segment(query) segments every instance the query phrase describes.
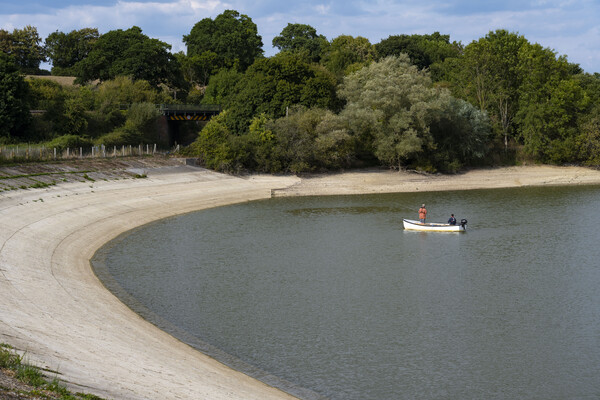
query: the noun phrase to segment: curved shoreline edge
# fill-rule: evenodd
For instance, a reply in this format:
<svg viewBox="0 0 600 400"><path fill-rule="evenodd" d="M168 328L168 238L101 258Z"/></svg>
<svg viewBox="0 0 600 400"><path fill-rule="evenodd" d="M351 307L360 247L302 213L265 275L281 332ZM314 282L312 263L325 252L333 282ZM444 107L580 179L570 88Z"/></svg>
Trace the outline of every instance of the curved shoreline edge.
<svg viewBox="0 0 600 400"><path fill-rule="evenodd" d="M600 184L600 172L589 168L532 166L481 170L451 176L423 175L409 172L363 171L301 178L260 175L242 179L195 168L173 174L148 172L148 179L103 182L63 184L46 189L0 193L0 340L25 352L27 361L52 371L72 389L98 395L106 398L133 399L183 398L194 399L290 399L294 397L218 362L156 327L134 312L106 289L93 272L89 261L100 247L123 232L157 220L207 208L279 196L294 196L479 189L528 186Z"/></svg>

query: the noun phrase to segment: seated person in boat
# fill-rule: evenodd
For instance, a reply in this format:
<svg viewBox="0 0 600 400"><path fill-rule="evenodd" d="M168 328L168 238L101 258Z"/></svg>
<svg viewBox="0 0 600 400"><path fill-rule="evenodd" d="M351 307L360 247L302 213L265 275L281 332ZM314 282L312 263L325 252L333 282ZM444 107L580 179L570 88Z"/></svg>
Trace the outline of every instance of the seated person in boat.
<svg viewBox="0 0 600 400"><path fill-rule="evenodd" d="M448 224L452 225L456 225L457 220L456 219L454 216L454 214L451 214L451 216L448 221Z"/></svg>

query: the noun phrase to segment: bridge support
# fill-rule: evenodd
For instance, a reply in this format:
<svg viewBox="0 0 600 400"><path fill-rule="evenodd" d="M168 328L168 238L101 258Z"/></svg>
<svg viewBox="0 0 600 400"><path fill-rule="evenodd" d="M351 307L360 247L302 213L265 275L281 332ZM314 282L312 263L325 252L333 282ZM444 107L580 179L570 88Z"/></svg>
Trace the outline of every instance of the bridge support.
<svg viewBox="0 0 600 400"><path fill-rule="evenodd" d="M174 120L167 116L163 115L158 118L156 123L160 142L165 143L172 147L176 143L186 146L194 142L198 135L198 132L206 125L207 121L195 120L188 121Z"/></svg>

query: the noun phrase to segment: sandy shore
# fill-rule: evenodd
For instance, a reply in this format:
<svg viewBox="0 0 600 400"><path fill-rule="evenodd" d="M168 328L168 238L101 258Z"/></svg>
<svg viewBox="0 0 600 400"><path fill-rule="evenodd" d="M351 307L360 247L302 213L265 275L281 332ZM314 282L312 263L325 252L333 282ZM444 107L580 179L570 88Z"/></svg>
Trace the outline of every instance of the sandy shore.
<svg viewBox="0 0 600 400"><path fill-rule="evenodd" d="M26 360L53 371L73 389L116 399L284 399L293 397L221 364L160 330L137 315L106 290L91 270L89 260L98 248L124 231L163 218L206 208L278 196L429 191L548 185L600 184L600 172L586 168L535 166L473 171L465 174L449 176L430 176L407 172L367 171L302 178L292 177L258 176L237 178L192 167L165 167L148 171L148 178L88 183L67 183L43 189L0 192L0 340L26 352Z"/></svg>

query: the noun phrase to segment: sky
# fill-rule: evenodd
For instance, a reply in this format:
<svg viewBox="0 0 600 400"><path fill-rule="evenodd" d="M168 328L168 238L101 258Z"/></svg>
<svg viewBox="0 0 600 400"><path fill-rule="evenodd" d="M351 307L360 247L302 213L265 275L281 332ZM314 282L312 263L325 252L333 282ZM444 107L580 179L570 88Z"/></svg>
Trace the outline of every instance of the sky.
<svg viewBox="0 0 600 400"><path fill-rule="evenodd" d="M600 72L600 0L431 0L427 1L391 0L299 0L293 1L271 0L153 0L0 0L0 28L11 31L30 25L35 26L43 40L54 31L68 32L86 27L97 28L102 34L115 29L127 29L135 25L140 27L146 36L159 39L171 45L172 52L187 51L182 38L190 32L195 23L205 18L214 18L228 8L249 16L256 25L262 38L265 55L270 56L278 51L272 47L272 40L289 23L309 24L330 40L340 35L363 36L375 44L392 35L409 34L430 34L437 31L450 36L451 41L459 41L466 45L497 29L503 29L523 35L528 41L552 49L559 55L566 55L569 61L578 64L588 73Z"/></svg>

